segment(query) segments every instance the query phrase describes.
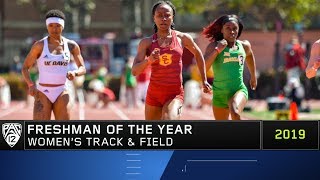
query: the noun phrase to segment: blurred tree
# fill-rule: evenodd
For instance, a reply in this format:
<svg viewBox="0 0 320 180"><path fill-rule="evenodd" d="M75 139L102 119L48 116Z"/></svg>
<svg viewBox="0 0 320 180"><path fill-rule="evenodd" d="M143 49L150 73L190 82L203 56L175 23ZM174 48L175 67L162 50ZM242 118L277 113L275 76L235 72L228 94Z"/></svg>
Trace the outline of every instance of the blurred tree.
<svg viewBox="0 0 320 180"><path fill-rule="evenodd" d="M61 3L63 3L64 8L63 11L65 11L67 17L66 22L70 21L72 23L66 23L66 31L69 32L75 33L79 33L80 26L81 27L85 27L85 28L89 27L89 26L91 22L91 14L96 7L96 3L95 0L62 0ZM16 0L17 4L20 5L30 4L40 11L39 12L43 15L50 9L52 9L52 7L48 7L48 1L50 0Z"/></svg>
<svg viewBox="0 0 320 180"><path fill-rule="evenodd" d="M199 14L210 9L215 9L215 5L217 1L211 2L213 1L207 0L172 0L172 2L180 13L184 13Z"/></svg>
<svg viewBox="0 0 320 180"><path fill-rule="evenodd" d="M48 10L47 7L47 0L16 0L18 6L19 5L23 5L30 4L38 10L39 10L40 13L43 14Z"/></svg>
<svg viewBox="0 0 320 180"><path fill-rule="evenodd" d="M255 23L255 28L265 30L276 28L275 22L280 20L287 28L292 28L295 23L303 22L304 26L307 27L311 24L310 16L311 17L318 14L318 10L320 7L320 1L318 0L260 0L217 0L213 1L209 0L171 0L176 6L178 11L182 13L203 13L209 21L214 19L218 16L222 14L233 13L238 15L246 19L252 19Z"/></svg>
<svg viewBox="0 0 320 180"><path fill-rule="evenodd" d="M141 1L139 0L122 0L122 19L127 28L125 30L127 35L130 36L132 35L133 31L136 32L140 31L141 33Z"/></svg>
<svg viewBox="0 0 320 180"><path fill-rule="evenodd" d="M72 17L72 32L75 33L79 33L79 31L80 25L81 25L86 28L88 28L91 22L91 13L95 10L96 6L95 0L64 0L64 4L65 10L66 12L71 13Z"/></svg>

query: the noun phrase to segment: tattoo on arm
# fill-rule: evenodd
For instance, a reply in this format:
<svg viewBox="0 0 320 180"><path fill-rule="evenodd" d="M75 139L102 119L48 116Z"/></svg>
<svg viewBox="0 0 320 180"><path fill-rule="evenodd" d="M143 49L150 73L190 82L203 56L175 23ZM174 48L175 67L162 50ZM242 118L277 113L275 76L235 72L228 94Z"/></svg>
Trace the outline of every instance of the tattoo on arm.
<svg viewBox="0 0 320 180"><path fill-rule="evenodd" d="M68 43L68 47L71 53L74 49L75 47L75 45L73 43Z"/></svg>

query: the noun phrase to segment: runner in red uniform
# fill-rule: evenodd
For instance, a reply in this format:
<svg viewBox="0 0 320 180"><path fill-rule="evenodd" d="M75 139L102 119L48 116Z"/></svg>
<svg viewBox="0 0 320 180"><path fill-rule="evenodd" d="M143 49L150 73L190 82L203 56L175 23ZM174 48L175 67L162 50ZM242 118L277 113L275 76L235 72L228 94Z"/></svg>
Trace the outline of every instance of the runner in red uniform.
<svg viewBox="0 0 320 180"><path fill-rule="evenodd" d="M150 37L145 38L139 43L137 57L136 55L132 71L133 75L137 75L144 71L147 66L151 65L151 78L147 93L145 108L145 116L146 120L158 120L162 119L171 120L176 120L180 118L183 102L182 71L182 59L183 47L185 47L193 53L197 62L201 75L204 92L210 92L211 87L207 81L203 56L200 49L195 43L189 34L174 30L173 20L175 13L175 8L170 1L158 1L153 7L152 12L155 25L155 33Z"/></svg>

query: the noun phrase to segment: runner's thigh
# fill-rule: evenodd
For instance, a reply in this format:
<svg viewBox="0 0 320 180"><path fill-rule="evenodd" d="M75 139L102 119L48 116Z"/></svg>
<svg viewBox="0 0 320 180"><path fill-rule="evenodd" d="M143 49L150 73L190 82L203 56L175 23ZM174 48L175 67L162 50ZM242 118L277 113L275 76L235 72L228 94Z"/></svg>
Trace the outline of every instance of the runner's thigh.
<svg viewBox="0 0 320 180"><path fill-rule="evenodd" d="M69 107L69 98L70 98L67 90L65 90L65 91L61 93L53 105L53 110L55 117L56 120L70 120L70 108L72 107Z"/></svg>
<svg viewBox="0 0 320 180"><path fill-rule="evenodd" d="M34 94L35 102L34 100L33 118L35 120L50 120L51 118L52 104L48 98L47 98L45 94L44 94L40 91L36 91L35 96Z"/></svg>
<svg viewBox="0 0 320 180"><path fill-rule="evenodd" d="M154 106L153 106L146 104L145 107L145 119L148 120L161 120L162 112L162 107Z"/></svg>

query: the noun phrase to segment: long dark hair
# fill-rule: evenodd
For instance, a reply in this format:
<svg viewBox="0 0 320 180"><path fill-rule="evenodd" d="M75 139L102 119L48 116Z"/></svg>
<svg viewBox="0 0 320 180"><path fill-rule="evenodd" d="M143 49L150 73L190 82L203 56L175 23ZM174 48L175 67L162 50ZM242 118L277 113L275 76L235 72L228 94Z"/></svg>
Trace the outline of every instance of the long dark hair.
<svg viewBox="0 0 320 180"><path fill-rule="evenodd" d="M221 32L221 30L224 24L231 21L235 21L239 26L239 30L238 33L237 38L239 38L242 32L243 28L243 24L240 19L237 15L231 14L233 15L225 15L221 16L215 20L206 27L204 28L202 33L205 37L210 39L210 41L218 41L223 39L223 35Z"/></svg>
<svg viewBox="0 0 320 180"><path fill-rule="evenodd" d="M153 5L152 12L153 17L155 14L155 12L158 6L162 5L166 5L166 4L170 6L172 9L173 13L173 17L175 17L176 11L175 6L169 1L159 1ZM154 32L156 33L158 30L156 24L154 24ZM171 28L171 29L175 29L174 24L172 21Z"/></svg>

